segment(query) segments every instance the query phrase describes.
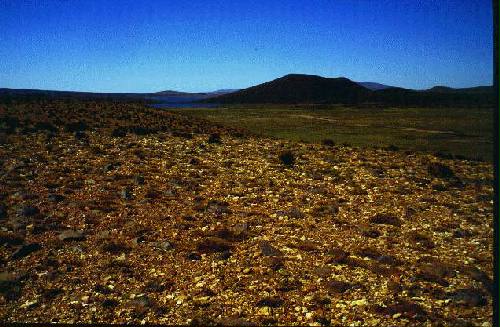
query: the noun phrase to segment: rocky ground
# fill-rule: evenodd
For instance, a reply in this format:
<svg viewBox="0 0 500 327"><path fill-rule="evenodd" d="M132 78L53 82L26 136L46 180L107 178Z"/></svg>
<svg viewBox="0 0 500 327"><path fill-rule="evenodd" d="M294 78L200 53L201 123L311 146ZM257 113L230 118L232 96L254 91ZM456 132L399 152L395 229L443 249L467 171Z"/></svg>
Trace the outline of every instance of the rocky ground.
<svg viewBox="0 0 500 327"><path fill-rule="evenodd" d="M430 155L382 149L363 150L335 145L314 145L259 138L238 131L132 104L50 102L39 104L0 105L0 322L87 322L249 325L285 324L347 326L491 326L492 313L493 199L493 169L490 163L441 159Z"/></svg>

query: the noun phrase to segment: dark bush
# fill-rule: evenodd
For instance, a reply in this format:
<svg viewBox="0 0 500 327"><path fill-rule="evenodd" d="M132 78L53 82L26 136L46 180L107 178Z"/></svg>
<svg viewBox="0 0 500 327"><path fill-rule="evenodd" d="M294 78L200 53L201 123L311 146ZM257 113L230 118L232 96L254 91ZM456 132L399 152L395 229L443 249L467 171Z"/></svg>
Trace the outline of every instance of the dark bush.
<svg viewBox="0 0 500 327"><path fill-rule="evenodd" d="M329 146L335 146L335 142L331 139L323 139L322 141L322 145Z"/></svg>
<svg viewBox="0 0 500 327"><path fill-rule="evenodd" d="M428 171L431 176L441 178L450 178L455 176L453 170L448 166L437 162L433 162L428 165Z"/></svg>
<svg viewBox="0 0 500 327"><path fill-rule="evenodd" d="M399 151L400 149L400 148L396 146L391 144L392 145L389 145L386 149L389 151Z"/></svg>
<svg viewBox="0 0 500 327"><path fill-rule="evenodd" d="M285 151L281 153L279 157L280 161L286 166L291 167L295 164L295 158L294 154L290 151Z"/></svg>
<svg viewBox="0 0 500 327"><path fill-rule="evenodd" d="M88 137L86 133L82 131L78 131L74 133L74 137L78 140L88 140Z"/></svg>
<svg viewBox="0 0 500 327"><path fill-rule="evenodd" d="M38 130L44 130L55 133L57 132L57 128L53 125L51 123L45 122L39 122L35 124L35 128Z"/></svg>
<svg viewBox="0 0 500 327"><path fill-rule="evenodd" d="M220 134L216 133L212 133L214 134L211 134L208 140L208 143L213 144L222 144Z"/></svg>
<svg viewBox="0 0 500 327"><path fill-rule="evenodd" d="M176 137L180 137L188 139L192 139L193 137L192 133L177 131L175 131L171 134Z"/></svg>
<svg viewBox="0 0 500 327"><path fill-rule="evenodd" d="M130 127L129 131L134 134L139 135L148 135L152 134L156 132L157 131L151 128L148 128L140 126L132 126L134 127Z"/></svg>
<svg viewBox="0 0 500 327"><path fill-rule="evenodd" d="M439 158L444 159L452 159L455 157L452 154L439 151L434 154L434 155Z"/></svg>
<svg viewBox="0 0 500 327"><path fill-rule="evenodd" d="M14 131L16 128L20 126L20 120L16 117L11 117L7 116L9 117L2 117L0 120L0 125L4 125L6 126L8 130Z"/></svg>
<svg viewBox="0 0 500 327"><path fill-rule="evenodd" d="M84 131L88 129L88 125L86 123L82 122L73 122L75 123L70 123L65 125L65 131L67 132L71 132Z"/></svg>
<svg viewBox="0 0 500 327"><path fill-rule="evenodd" d="M123 127L118 127L114 129L113 128L112 135L114 137L125 137L127 133L127 129Z"/></svg>

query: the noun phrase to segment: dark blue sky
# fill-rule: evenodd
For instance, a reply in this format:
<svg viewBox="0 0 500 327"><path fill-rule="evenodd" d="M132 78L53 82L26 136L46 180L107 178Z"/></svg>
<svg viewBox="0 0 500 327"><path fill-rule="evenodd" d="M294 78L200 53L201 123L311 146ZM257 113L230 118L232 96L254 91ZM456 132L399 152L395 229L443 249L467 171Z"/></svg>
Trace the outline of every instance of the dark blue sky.
<svg viewBox="0 0 500 327"><path fill-rule="evenodd" d="M145 92L169 89L189 91L205 91L223 88L243 88L276 78L289 73L305 73L333 77L344 76L357 81L371 81L411 88L426 88L436 85L463 87L492 84L492 10L490 1L403 0L385 1L318 1L312 0L214 1L44 0L34 1L0 0L0 87L115 92Z"/></svg>

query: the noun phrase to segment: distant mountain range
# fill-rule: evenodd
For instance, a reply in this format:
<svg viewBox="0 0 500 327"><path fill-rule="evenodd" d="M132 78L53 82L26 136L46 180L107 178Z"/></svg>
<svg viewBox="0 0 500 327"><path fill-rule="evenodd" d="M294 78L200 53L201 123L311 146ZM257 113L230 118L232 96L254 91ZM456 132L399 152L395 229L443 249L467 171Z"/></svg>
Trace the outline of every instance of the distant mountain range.
<svg viewBox="0 0 500 327"><path fill-rule="evenodd" d="M235 92L202 100L200 101L208 103L235 104L257 103L310 104L342 104L359 105L363 104L380 105L407 106L493 106L495 98L493 87L489 86L456 89L440 86L425 90L414 90L390 86L372 82L354 82L344 77L334 78L326 78L314 75L290 74L277 79Z"/></svg>
<svg viewBox="0 0 500 327"><path fill-rule="evenodd" d="M423 91L441 93L459 93L478 94L482 94L489 93L494 91L492 86L481 86L466 88L452 88L444 86L436 86L429 89Z"/></svg>
<svg viewBox="0 0 500 327"><path fill-rule="evenodd" d="M467 88L452 88L444 86L437 86L424 90L414 90L391 86L373 82L355 82L345 77L329 78L314 75L296 74L289 74L271 81L244 89L222 89L211 92L193 93L168 90L151 93L102 93L20 89L14 89L0 88L0 102L4 102L20 100L62 99L127 101L139 101L148 103L188 103L237 104L331 104L399 106L468 106L493 107L495 102L495 94L492 86L482 86Z"/></svg>
<svg viewBox="0 0 500 327"><path fill-rule="evenodd" d="M187 102L192 102L237 91L232 89L223 89L210 92L196 93L184 92L169 90L151 93L100 93L88 92L66 91L41 90L35 89L18 89L0 88L0 101L4 102L10 99L30 99L34 100L43 99L54 99L99 100L126 101L161 102L170 102L174 103Z"/></svg>

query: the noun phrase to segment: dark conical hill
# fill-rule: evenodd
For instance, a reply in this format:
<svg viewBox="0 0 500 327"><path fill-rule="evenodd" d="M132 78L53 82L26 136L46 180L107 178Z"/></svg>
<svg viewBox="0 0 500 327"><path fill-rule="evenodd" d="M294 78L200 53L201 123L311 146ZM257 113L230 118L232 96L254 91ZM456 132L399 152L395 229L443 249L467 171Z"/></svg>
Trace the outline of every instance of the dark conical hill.
<svg viewBox="0 0 500 327"><path fill-rule="evenodd" d="M233 93L209 99L208 102L227 103L357 103L365 99L370 95L371 91L346 78L326 78L314 75L290 74L269 82L264 83Z"/></svg>

